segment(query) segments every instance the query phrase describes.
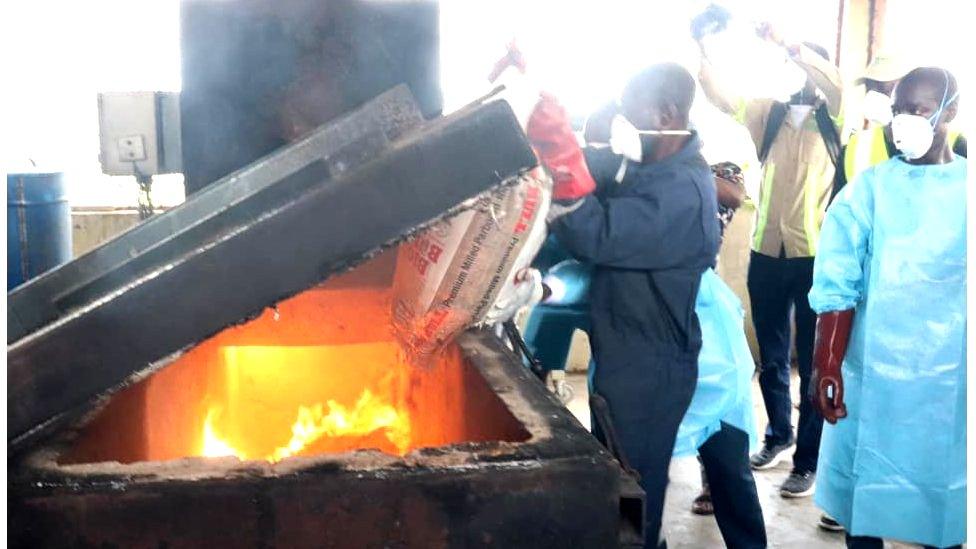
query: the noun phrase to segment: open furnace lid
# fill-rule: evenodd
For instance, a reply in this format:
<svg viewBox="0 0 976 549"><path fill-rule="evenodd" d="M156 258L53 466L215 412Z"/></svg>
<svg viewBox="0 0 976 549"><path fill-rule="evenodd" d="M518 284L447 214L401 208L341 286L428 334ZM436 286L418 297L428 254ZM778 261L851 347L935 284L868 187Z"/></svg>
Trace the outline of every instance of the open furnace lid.
<svg viewBox="0 0 976 549"><path fill-rule="evenodd" d="M8 450L23 449L92 406L94 399L136 375L149 372L165 358L357 264L461 206L463 202L536 165L536 159L507 103L497 101L474 105L449 116L424 123L407 90L400 86L294 143L218 181L177 208L149 220L95 250L8 294Z"/></svg>

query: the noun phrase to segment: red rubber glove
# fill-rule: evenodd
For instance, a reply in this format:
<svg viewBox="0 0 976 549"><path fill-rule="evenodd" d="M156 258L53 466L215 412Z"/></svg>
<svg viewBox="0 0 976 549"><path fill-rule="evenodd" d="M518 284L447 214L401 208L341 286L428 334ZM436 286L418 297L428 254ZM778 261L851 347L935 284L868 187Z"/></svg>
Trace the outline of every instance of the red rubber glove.
<svg viewBox="0 0 976 549"><path fill-rule="evenodd" d="M596 187L595 182L589 172L581 149L572 130L567 113L552 95L543 93L528 121L526 132L541 161L550 172L554 181L553 200L572 200L581 198L593 192Z"/></svg>
<svg viewBox="0 0 976 549"><path fill-rule="evenodd" d="M834 424L839 420L847 416L846 407L843 400L844 390L841 366L846 353L854 315L854 309L842 311L830 312L819 315L817 320L813 367L810 386L810 397L813 405L829 423ZM832 396L828 395L828 389L832 389Z"/></svg>

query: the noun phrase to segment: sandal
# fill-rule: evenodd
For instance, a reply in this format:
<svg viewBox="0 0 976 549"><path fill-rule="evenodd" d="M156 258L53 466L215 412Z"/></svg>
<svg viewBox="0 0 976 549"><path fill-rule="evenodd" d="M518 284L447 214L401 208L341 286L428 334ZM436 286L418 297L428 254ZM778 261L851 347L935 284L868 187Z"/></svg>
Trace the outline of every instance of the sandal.
<svg viewBox="0 0 976 549"><path fill-rule="evenodd" d="M704 491L694 499L691 508L692 513L699 515L714 515L714 510L710 496L710 494L706 491Z"/></svg>

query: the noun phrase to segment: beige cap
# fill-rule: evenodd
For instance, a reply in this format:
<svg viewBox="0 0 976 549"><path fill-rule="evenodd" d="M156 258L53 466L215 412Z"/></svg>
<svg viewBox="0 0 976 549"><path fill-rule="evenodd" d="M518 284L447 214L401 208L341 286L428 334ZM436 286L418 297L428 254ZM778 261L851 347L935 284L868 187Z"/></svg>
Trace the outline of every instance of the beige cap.
<svg viewBox="0 0 976 549"><path fill-rule="evenodd" d="M901 79L915 68L902 57L886 53L878 53L871 61L857 80L857 84L863 83L865 79L875 80L881 82L889 82Z"/></svg>

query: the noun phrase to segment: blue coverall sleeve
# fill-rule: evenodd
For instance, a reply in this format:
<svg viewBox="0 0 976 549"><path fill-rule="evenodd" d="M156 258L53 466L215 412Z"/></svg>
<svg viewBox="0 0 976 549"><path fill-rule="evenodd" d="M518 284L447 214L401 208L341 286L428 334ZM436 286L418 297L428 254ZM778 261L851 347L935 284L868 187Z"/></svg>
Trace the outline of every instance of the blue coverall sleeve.
<svg viewBox="0 0 976 549"><path fill-rule="evenodd" d="M867 259L870 253L874 206L874 169L868 169L842 190L828 210L822 226L814 267L813 284L809 296L810 307L818 314L852 309L860 302L864 294Z"/></svg>
<svg viewBox="0 0 976 549"><path fill-rule="evenodd" d="M696 186L691 181L676 181L670 185L661 185L658 192L642 192L624 196L601 199L591 195L574 204L570 212L555 220L551 227L561 242L576 258L596 265L632 269L664 269L682 266L691 251L701 250L705 239L701 208L702 198Z"/></svg>
<svg viewBox="0 0 976 549"><path fill-rule="evenodd" d="M584 158L586 162L587 168L595 182L597 187L594 193L597 197L603 196L606 191L614 184L614 179L617 173L620 169L623 158L619 155L613 153L611 149L607 148L601 148L585 147L583 150Z"/></svg>

